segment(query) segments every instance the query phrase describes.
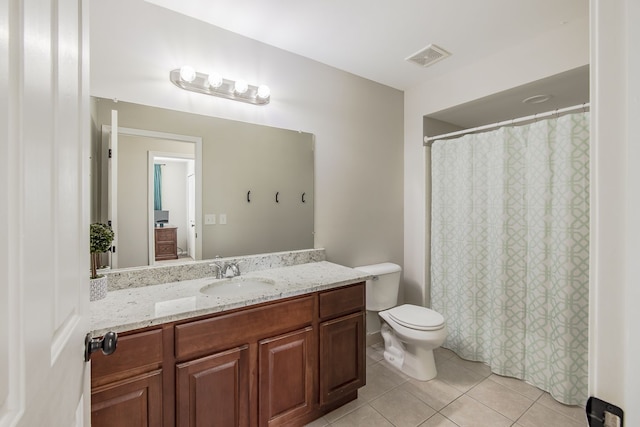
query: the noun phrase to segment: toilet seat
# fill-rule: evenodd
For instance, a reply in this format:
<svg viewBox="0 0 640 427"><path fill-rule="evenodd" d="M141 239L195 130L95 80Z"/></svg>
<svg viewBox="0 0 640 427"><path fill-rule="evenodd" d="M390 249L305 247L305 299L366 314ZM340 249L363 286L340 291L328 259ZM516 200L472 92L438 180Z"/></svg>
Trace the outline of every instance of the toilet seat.
<svg viewBox="0 0 640 427"><path fill-rule="evenodd" d="M399 324L411 329L423 331L430 331L442 329L444 326L444 317L439 313L428 308L409 304L405 304L387 310L390 317Z"/></svg>

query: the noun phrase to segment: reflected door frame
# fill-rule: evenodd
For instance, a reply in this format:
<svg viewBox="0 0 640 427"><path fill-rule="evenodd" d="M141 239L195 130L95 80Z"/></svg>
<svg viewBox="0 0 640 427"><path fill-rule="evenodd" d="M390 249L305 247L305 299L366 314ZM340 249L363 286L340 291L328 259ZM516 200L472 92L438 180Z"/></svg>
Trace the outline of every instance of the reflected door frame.
<svg viewBox="0 0 640 427"><path fill-rule="evenodd" d="M131 128L117 126L117 135L122 136L135 136L195 143L195 183L196 187L195 214L196 256L197 261L202 258L202 240L199 236L202 229L202 137ZM102 170L108 171L108 175L104 181L101 194L108 194L109 200L117 200L117 162L112 162L108 155L103 157ZM105 154L111 149L113 158L117 152L117 137L116 135L116 147L112 147L112 125L102 125L102 138ZM150 237L149 241L153 242L154 222L153 201L148 205L149 227L148 233ZM155 247L149 251L150 266L155 262ZM117 257L111 257L111 269L118 268ZM108 200L102 200L107 203L107 214L111 216L111 207ZM117 221L112 223L116 237L118 234ZM153 263L150 262L153 256Z"/></svg>

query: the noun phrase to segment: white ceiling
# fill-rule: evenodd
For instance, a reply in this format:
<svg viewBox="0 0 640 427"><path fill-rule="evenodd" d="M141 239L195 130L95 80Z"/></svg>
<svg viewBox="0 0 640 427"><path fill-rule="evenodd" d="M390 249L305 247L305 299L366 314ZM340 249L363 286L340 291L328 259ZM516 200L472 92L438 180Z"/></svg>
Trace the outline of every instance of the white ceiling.
<svg viewBox="0 0 640 427"><path fill-rule="evenodd" d="M402 0L269 0L145 0L152 3L262 42L300 55L400 90L406 90L428 79L469 64L501 50L515 47L524 41L560 27L588 15L588 0ZM404 60L432 42L450 52L452 56L424 69Z"/></svg>

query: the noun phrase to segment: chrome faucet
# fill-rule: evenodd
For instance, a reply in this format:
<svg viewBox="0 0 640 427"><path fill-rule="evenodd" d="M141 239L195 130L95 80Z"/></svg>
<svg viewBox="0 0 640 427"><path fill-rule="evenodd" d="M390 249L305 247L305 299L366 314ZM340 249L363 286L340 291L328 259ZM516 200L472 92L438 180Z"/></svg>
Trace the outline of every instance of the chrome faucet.
<svg viewBox="0 0 640 427"><path fill-rule="evenodd" d="M209 266L214 268L215 270L215 277L216 279L220 279L224 278L223 274L223 270L225 269L224 265L218 262L214 262L210 264L209 265Z"/></svg>
<svg viewBox="0 0 640 427"><path fill-rule="evenodd" d="M235 277L240 275L240 271L239 266L237 262L228 262L230 263L225 263L222 270L222 275L225 277Z"/></svg>
<svg viewBox="0 0 640 427"><path fill-rule="evenodd" d="M227 262L223 264L220 262L214 262L208 266L215 268L215 279L229 278L233 277L240 276L240 271L239 266L237 262Z"/></svg>

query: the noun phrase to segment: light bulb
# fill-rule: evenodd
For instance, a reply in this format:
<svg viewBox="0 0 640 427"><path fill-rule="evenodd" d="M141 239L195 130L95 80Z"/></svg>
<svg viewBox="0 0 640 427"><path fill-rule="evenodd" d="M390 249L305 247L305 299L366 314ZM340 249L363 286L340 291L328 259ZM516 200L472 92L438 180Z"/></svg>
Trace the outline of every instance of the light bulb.
<svg viewBox="0 0 640 427"><path fill-rule="evenodd" d="M210 86L211 87L215 89L219 88L222 84L223 80L222 76L216 73L210 73L208 77L208 82Z"/></svg>
<svg viewBox="0 0 640 427"><path fill-rule="evenodd" d="M180 70L180 76L182 80L189 83L195 80L196 76L196 73L193 67L189 66L182 66Z"/></svg>
<svg viewBox="0 0 640 427"><path fill-rule="evenodd" d="M262 99L266 99L269 98L270 94L270 88L266 85L260 85L257 90L257 96Z"/></svg>
<svg viewBox="0 0 640 427"><path fill-rule="evenodd" d="M235 83L235 87L234 89L236 93L240 94L244 94L248 89L248 83L244 80L237 80Z"/></svg>

